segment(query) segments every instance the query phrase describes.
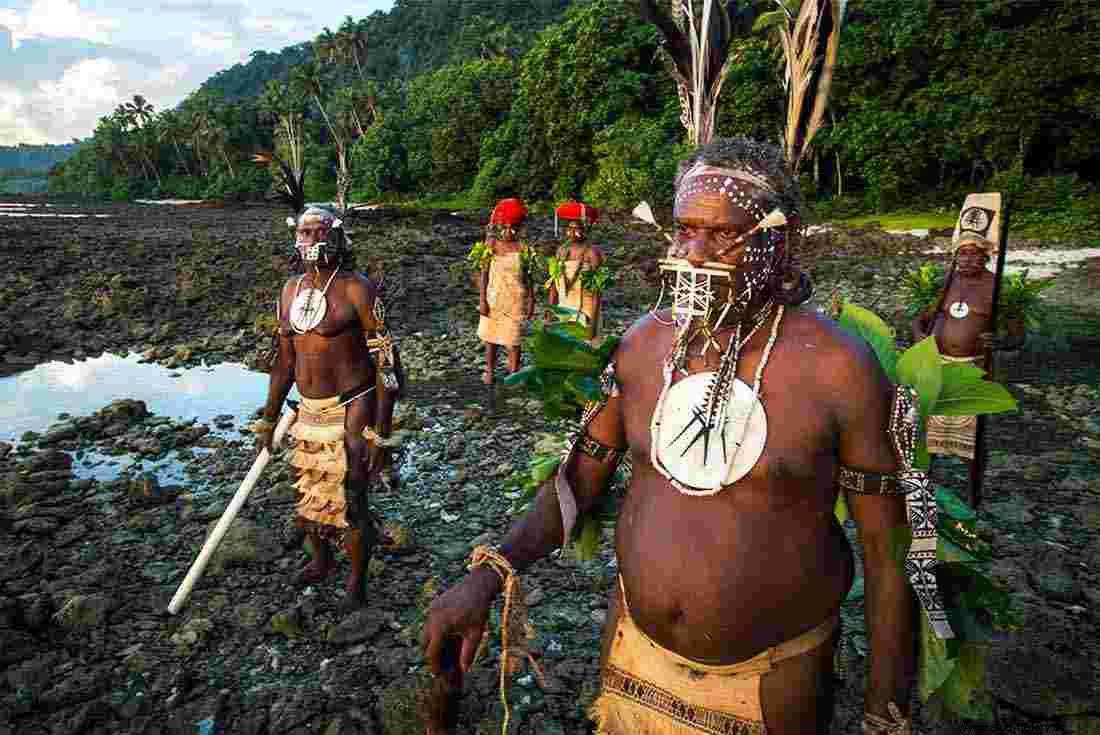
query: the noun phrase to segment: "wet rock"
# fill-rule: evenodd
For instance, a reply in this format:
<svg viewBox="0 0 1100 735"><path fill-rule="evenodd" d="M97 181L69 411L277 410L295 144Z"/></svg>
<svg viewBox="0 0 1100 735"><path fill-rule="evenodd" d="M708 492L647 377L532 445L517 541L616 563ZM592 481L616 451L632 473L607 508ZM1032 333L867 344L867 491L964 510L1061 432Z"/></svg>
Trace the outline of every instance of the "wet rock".
<svg viewBox="0 0 1100 735"><path fill-rule="evenodd" d="M211 558L207 574L220 575L228 566L270 561L280 555L281 551L277 534L270 529L259 525L248 519L238 517L231 526ZM207 537L216 524L216 519L207 526Z"/></svg>
<svg viewBox="0 0 1100 735"><path fill-rule="evenodd" d="M324 711L325 703L325 698L322 692L314 688L300 687L275 702L269 710L268 728L271 735L278 735L289 732L295 728L305 724Z"/></svg>
<svg viewBox="0 0 1100 735"><path fill-rule="evenodd" d="M1080 717L1069 717L1061 720L1065 731L1068 735L1100 735L1100 716L1091 716L1087 715Z"/></svg>
<svg viewBox="0 0 1100 735"><path fill-rule="evenodd" d="M150 415L144 401L131 399L120 399L111 402L96 414L102 418L129 424L136 420L143 419Z"/></svg>
<svg viewBox="0 0 1100 735"><path fill-rule="evenodd" d="M290 638L299 638L304 637L305 633L302 627L302 616L300 608L295 607L288 611L276 613L271 619L269 624L272 631Z"/></svg>
<svg viewBox="0 0 1100 735"><path fill-rule="evenodd" d="M234 618L237 624L242 628L250 630L255 630L260 628L265 622L267 616L265 612L259 608L251 605L238 605L233 612Z"/></svg>
<svg viewBox="0 0 1100 735"><path fill-rule="evenodd" d="M31 474L44 470L59 470L71 468L72 462L72 458L64 452L52 449L39 452L35 454L20 464L20 469L26 473Z"/></svg>
<svg viewBox="0 0 1100 735"><path fill-rule="evenodd" d="M75 595L68 597L53 618L62 626L72 631L83 631L90 630L105 624L111 612L118 607L119 601L115 597L102 593L96 593L87 595Z"/></svg>
<svg viewBox="0 0 1100 735"><path fill-rule="evenodd" d="M54 605L48 594L30 593L20 597L19 601L21 609L21 623L23 628L32 632L39 632L45 630L49 625L54 612Z"/></svg>
<svg viewBox="0 0 1100 735"><path fill-rule="evenodd" d="M69 425L65 425L50 430L37 441L38 445L43 447L53 445L65 440L76 438L79 434L79 430L75 426Z"/></svg>
<svg viewBox="0 0 1100 735"><path fill-rule="evenodd" d="M170 642L174 644L179 655L189 655L208 635L214 627L212 621L206 618L197 617L191 619L169 638Z"/></svg>
<svg viewBox="0 0 1100 735"><path fill-rule="evenodd" d="M89 529L88 525L80 521L75 521L64 526L54 535L52 543L57 548L63 548L71 544L76 541L87 537Z"/></svg>
<svg viewBox="0 0 1100 735"><path fill-rule="evenodd" d="M363 642L374 638L385 624L385 618L377 611L370 608L356 611L346 616L334 626L329 627L326 636L326 640L331 643L345 645Z"/></svg>
<svg viewBox="0 0 1100 735"><path fill-rule="evenodd" d="M16 533L22 533L43 536L51 535L59 526L58 522L52 518L44 517L33 517L28 519L15 522L12 526L12 530Z"/></svg>

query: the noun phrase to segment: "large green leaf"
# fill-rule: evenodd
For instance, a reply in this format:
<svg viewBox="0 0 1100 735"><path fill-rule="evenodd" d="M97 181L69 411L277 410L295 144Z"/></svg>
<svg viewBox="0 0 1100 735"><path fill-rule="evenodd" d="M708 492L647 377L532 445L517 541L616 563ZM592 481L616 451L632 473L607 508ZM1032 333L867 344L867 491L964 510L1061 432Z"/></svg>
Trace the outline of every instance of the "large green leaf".
<svg viewBox="0 0 1100 735"><path fill-rule="evenodd" d="M530 341L532 355L536 367L543 370L554 370L577 371L595 375L601 367L597 355L587 344L570 336L546 330L537 332Z"/></svg>
<svg viewBox="0 0 1100 735"><path fill-rule="evenodd" d="M594 378L587 375L570 374L565 382L566 389L584 402L598 401L602 396L602 392L599 381Z"/></svg>
<svg viewBox="0 0 1100 735"><path fill-rule="evenodd" d="M957 663L957 659L948 657L947 646L945 641L939 638L928 622L926 615L922 610L919 615L920 623L920 635L921 641L919 659L918 690L922 701L927 702L931 695L941 687L951 674Z"/></svg>
<svg viewBox="0 0 1100 735"><path fill-rule="evenodd" d="M518 385L531 383L533 384L537 383L537 369L533 366L529 366L521 369L514 373L507 375L502 382L506 385L510 387Z"/></svg>
<svg viewBox="0 0 1100 735"><path fill-rule="evenodd" d="M587 515L582 522L580 534L576 544L576 552L578 560L585 561L593 558L598 554L602 525L599 519L591 515Z"/></svg>
<svg viewBox="0 0 1100 735"><path fill-rule="evenodd" d="M565 337L571 337L583 343L585 347L590 347L587 343L587 317L580 315L581 319L553 322L546 327L546 331Z"/></svg>
<svg viewBox="0 0 1100 735"><path fill-rule="evenodd" d="M926 442L922 439L919 439L915 448L913 464L914 469L922 470L926 472L930 469L930 455L928 451Z"/></svg>
<svg viewBox="0 0 1100 735"><path fill-rule="evenodd" d="M942 516L945 513L956 519L967 521L976 519L977 515L975 510L968 504L956 493L950 489L942 486L936 486L935 491L936 501Z"/></svg>
<svg viewBox="0 0 1100 735"><path fill-rule="evenodd" d="M840 524L844 524L850 515L845 492L842 491L838 492L836 501L834 505L834 515Z"/></svg>
<svg viewBox="0 0 1100 735"><path fill-rule="evenodd" d="M957 718L987 722L993 722L992 698L985 685L986 663L989 649L988 645L977 643L964 643L960 648L960 652L955 666L936 694L941 695L943 706L949 714Z"/></svg>
<svg viewBox="0 0 1100 735"><path fill-rule="evenodd" d="M952 384L945 381L938 399L931 410L933 415L956 416L969 416L1007 412L1017 410L1017 401L1002 384L981 380L973 383L967 382L957 382Z"/></svg>
<svg viewBox="0 0 1100 735"><path fill-rule="evenodd" d="M937 536L937 560L942 563L950 562L969 563L977 563L982 560L967 548L957 543L948 535L941 531Z"/></svg>
<svg viewBox="0 0 1100 735"><path fill-rule="evenodd" d="M845 303L839 317L839 326L850 334L863 338L870 345L885 373L891 381L897 382L896 366L898 358L894 330L872 311L851 303Z"/></svg>
<svg viewBox="0 0 1100 735"><path fill-rule="evenodd" d="M916 389L922 416L934 415L930 411L940 396L942 385L942 369L940 355L933 336L929 336L908 349L898 359L896 369L898 382Z"/></svg>

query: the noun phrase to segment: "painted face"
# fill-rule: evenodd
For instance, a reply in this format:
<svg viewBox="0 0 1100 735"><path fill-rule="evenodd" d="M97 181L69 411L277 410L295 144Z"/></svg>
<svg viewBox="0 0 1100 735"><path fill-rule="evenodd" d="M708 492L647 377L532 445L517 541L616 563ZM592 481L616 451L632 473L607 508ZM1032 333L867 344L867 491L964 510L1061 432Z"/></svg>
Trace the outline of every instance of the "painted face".
<svg viewBox="0 0 1100 735"><path fill-rule="evenodd" d="M566 228L566 235L568 240L575 243L582 242L585 238L585 230L583 224L579 221L569 221Z"/></svg>
<svg viewBox="0 0 1100 735"><path fill-rule="evenodd" d="M320 217L305 217L300 220L296 230L296 246L303 260L307 263L315 263L320 260L327 245L326 241L329 231L329 226Z"/></svg>
<svg viewBox="0 0 1100 735"><path fill-rule="evenodd" d="M956 263L958 271L963 275L971 276L980 274L985 269L989 259L989 256L984 249L975 244L962 244L956 252Z"/></svg>
<svg viewBox="0 0 1100 735"><path fill-rule="evenodd" d="M514 242L516 237L516 229L511 225L507 224L503 224L498 227L499 239L503 242Z"/></svg>
<svg viewBox="0 0 1100 735"><path fill-rule="evenodd" d="M735 316L747 306L753 296L766 293L771 286L771 277L783 235L775 230L748 234L766 215L763 203L767 195L755 186L728 176L722 170L708 167L699 174L683 180L676 194L674 213L677 229L674 245L669 248L668 258L681 262L666 270L674 271L677 284L672 287L674 295L690 290L696 306L690 309L691 316L700 316L701 304L707 295L699 291L707 290L713 306L730 304L730 315Z"/></svg>

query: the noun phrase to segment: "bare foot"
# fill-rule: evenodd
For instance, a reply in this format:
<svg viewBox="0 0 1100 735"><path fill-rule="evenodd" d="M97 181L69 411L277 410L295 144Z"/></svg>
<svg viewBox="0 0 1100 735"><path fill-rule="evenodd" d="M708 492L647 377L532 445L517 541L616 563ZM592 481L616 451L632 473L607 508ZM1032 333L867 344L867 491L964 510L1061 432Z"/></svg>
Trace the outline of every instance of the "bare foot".
<svg viewBox="0 0 1100 735"><path fill-rule="evenodd" d="M331 560L323 559L315 559L300 570L297 579L298 583L303 585L314 584L321 582L329 576L335 568L335 564Z"/></svg>
<svg viewBox="0 0 1100 735"><path fill-rule="evenodd" d="M367 607L366 585L360 574L352 574L345 588L345 595L339 606L340 612L344 614L348 614Z"/></svg>

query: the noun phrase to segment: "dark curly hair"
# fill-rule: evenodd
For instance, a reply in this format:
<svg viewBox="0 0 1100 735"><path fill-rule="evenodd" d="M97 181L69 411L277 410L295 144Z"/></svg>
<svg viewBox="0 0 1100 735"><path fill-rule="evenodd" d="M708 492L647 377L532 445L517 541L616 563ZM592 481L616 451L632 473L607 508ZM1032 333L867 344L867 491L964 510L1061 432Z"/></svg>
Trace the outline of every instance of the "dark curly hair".
<svg viewBox="0 0 1100 735"><path fill-rule="evenodd" d="M791 173L782 150L779 146L742 137L716 138L701 146L680 162L673 188L678 188L685 173L697 163L719 167L746 171L764 180L773 191L767 193L767 210L779 208L788 219L783 247L773 280L776 300L787 305L796 305L806 302L812 294L812 285L808 276L799 269L795 252L795 242L801 239L801 216L802 194L797 180Z"/></svg>

